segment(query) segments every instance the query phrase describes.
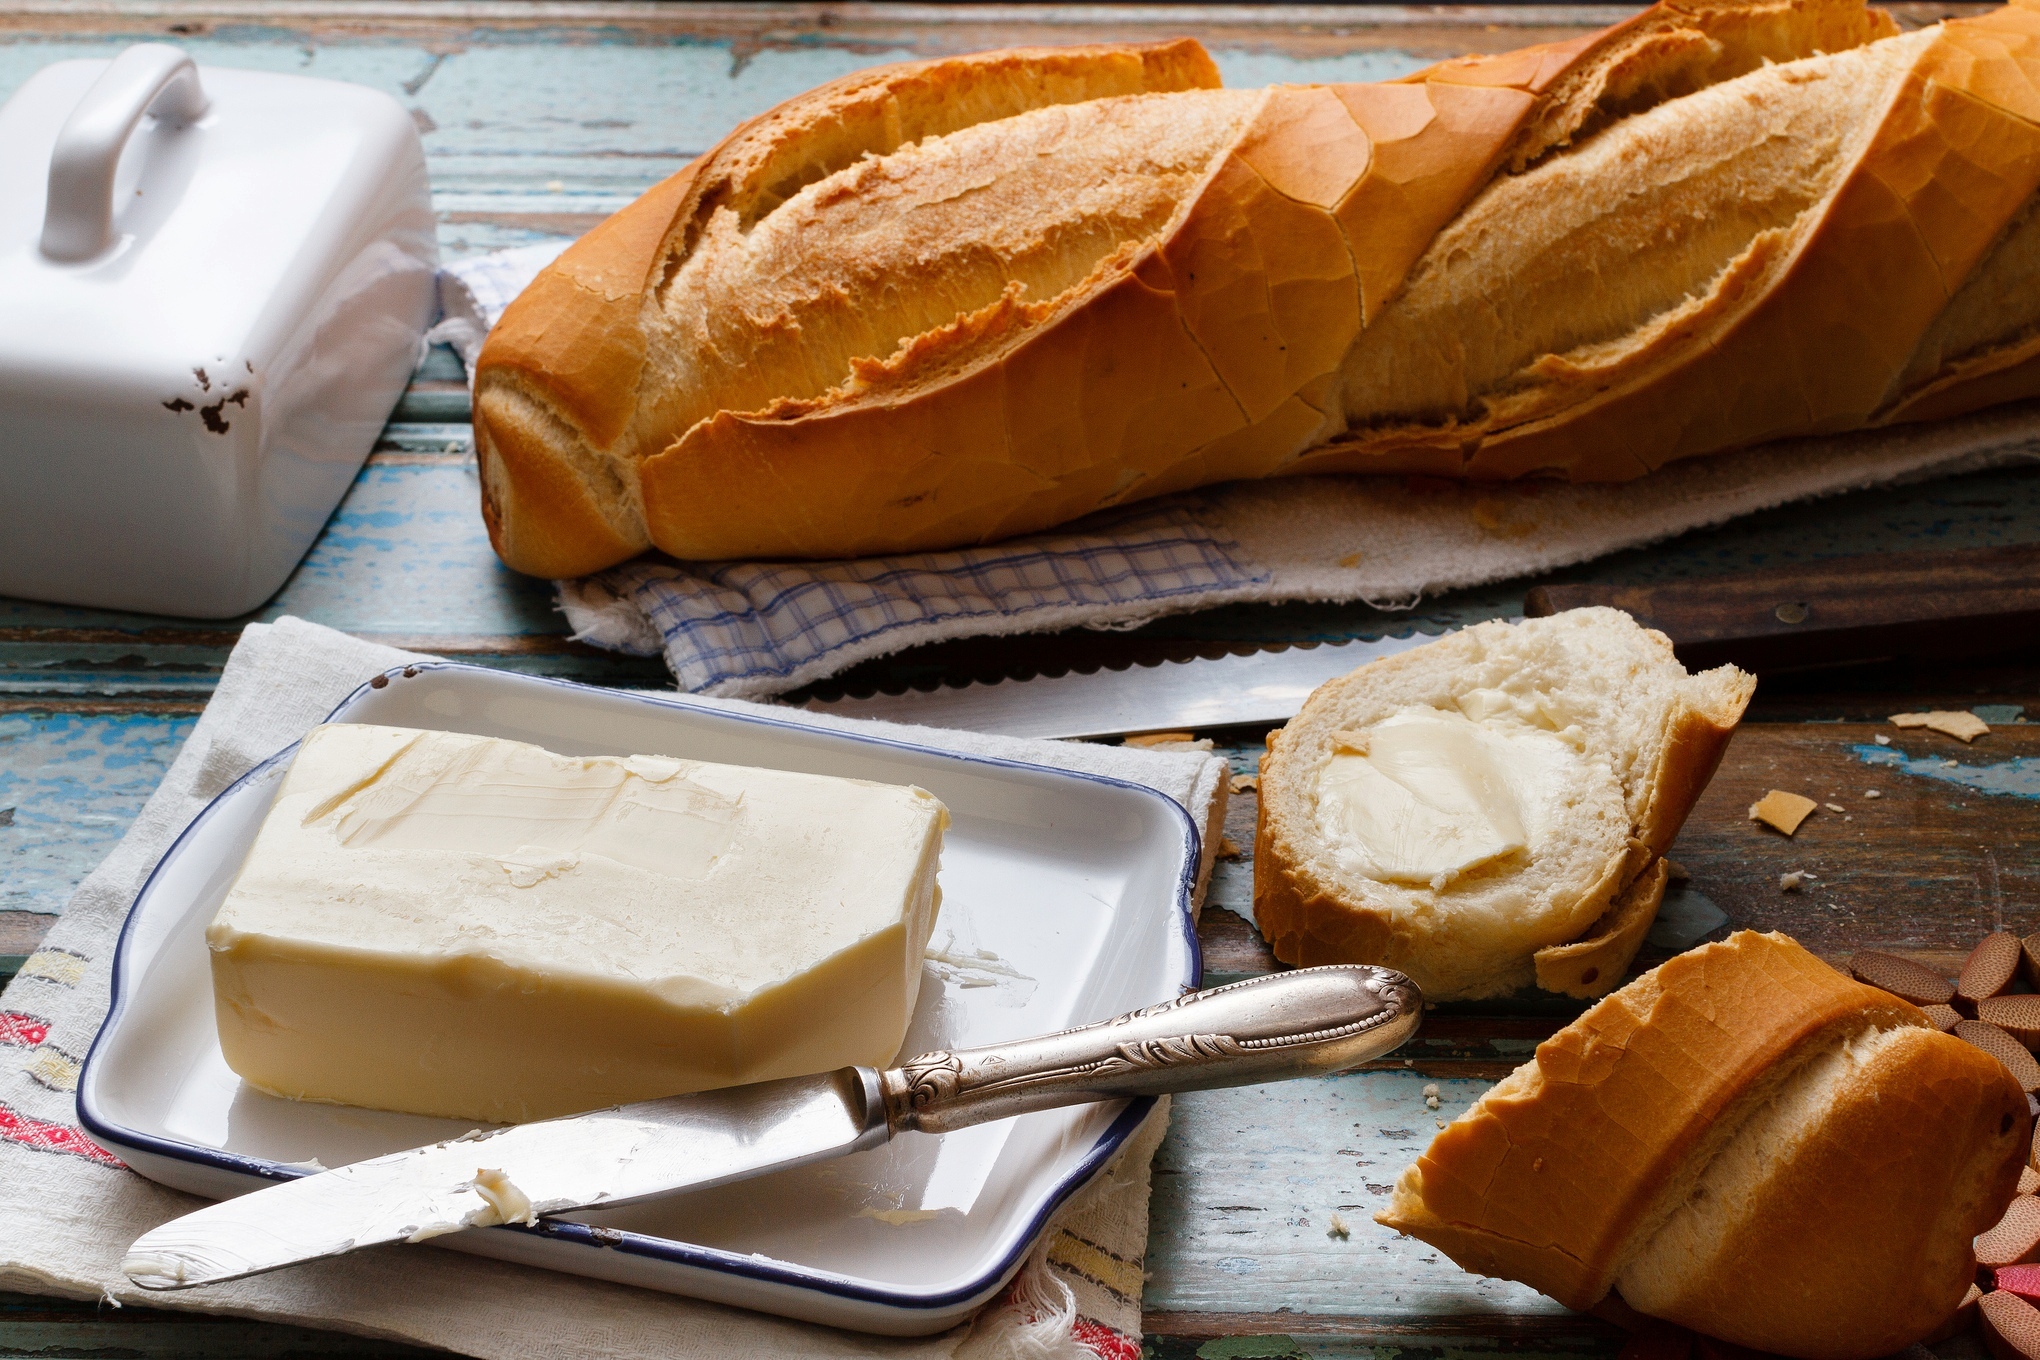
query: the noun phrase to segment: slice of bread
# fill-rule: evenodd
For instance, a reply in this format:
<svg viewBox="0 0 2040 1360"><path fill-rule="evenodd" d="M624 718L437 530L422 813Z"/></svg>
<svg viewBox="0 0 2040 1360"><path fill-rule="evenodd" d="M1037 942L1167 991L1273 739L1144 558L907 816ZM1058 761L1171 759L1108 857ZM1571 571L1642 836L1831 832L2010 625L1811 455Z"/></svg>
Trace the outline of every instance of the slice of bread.
<svg viewBox="0 0 2040 1360"><path fill-rule="evenodd" d="M1933 1029L1911 1004L1842 976L1784 935L1745 932L1674 958L1594 1006L1444 1130L1400 1179L1380 1222L1431 1243L1471 1272L1523 1281L1576 1309L1621 1304L1743 1346L1810 1360L1868 1360L1925 1338L1959 1306L1973 1276L1972 1237L1996 1221L2014 1195L2031 1127L2024 1093L1991 1057Z"/></svg>
<svg viewBox="0 0 2040 1360"><path fill-rule="evenodd" d="M1379 963L1406 972L1432 1000L1495 996L1533 984L1584 997L1603 995L1619 981L1654 917L1666 878L1659 861L1711 775L1753 690L1754 678L1730 666L1689 676L1666 639L1615 610L1596 607L1518 623L1484 623L1374 663L1321 687L1284 729L1272 735L1261 767L1254 892L1256 919L1279 959L1302 966L1341 962Z"/></svg>

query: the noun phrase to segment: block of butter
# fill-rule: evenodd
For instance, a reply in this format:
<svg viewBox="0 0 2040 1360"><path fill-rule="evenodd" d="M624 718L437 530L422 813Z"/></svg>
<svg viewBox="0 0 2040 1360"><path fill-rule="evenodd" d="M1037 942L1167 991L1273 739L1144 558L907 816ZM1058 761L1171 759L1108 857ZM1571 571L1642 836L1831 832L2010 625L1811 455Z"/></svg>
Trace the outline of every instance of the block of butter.
<svg viewBox="0 0 2040 1360"><path fill-rule="evenodd" d="M921 788L659 757L564 757L527 744L468 735L332 723L308 734L237 878L208 930L220 1040L229 1066L251 1085L289 1097L489 1121L524 1121L686 1091L891 1060L916 1002L924 949L939 906L937 871L947 810Z"/></svg>

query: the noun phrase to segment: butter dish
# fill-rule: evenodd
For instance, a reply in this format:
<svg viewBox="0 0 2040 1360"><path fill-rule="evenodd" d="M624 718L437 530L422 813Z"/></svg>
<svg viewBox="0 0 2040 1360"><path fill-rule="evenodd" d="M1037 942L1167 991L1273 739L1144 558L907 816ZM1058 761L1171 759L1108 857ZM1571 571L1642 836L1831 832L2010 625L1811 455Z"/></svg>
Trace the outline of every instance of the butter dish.
<svg viewBox="0 0 2040 1360"><path fill-rule="evenodd" d="M1156 791L1104 777L980 756L730 709L684 695L624 693L443 662L393 672L342 702L331 720L509 738L568 755L660 756L920 786L950 809L940 871L942 902L902 1052L979 1047L1069 1028L1174 998L1200 981L1191 907L1200 839L1183 807ZM951 1327L1004 1288L1056 1208L1106 1165L1148 1112L1145 1098L1045 1111L938 1135L914 1133L850 1157L627 1208L434 1239L463 1251L864 1331L917 1336ZM283 1100L240 1082L221 1054L205 932L280 788L296 747L269 759L220 795L171 847L137 897L115 956L112 1007L81 1073L77 1108L88 1134L143 1176L215 1199L293 1177L312 1159L328 1168L464 1134L474 1122Z"/></svg>
<svg viewBox="0 0 2040 1360"><path fill-rule="evenodd" d="M413 370L435 303L436 233L419 133L402 106L376 89L306 77L198 66L176 46L140 43L111 61L62 61L36 72L0 110L0 595L212 619L257 607L283 583L349 485Z"/></svg>

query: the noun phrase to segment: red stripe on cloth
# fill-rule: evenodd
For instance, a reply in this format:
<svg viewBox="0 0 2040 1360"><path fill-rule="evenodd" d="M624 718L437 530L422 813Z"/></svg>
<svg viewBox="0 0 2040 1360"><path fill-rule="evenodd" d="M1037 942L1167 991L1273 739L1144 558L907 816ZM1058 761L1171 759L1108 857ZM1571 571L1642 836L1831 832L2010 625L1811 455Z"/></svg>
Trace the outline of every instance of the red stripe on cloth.
<svg viewBox="0 0 2040 1360"><path fill-rule="evenodd" d="M1078 1342L1104 1360L1140 1360L1141 1346L1126 1334L1079 1316L1072 1325L1072 1333Z"/></svg>
<svg viewBox="0 0 2040 1360"><path fill-rule="evenodd" d="M49 1021L20 1012L0 1011L0 1045L23 1047L36 1047L47 1039L50 1027Z"/></svg>
<svg viewBox="0 0 2040 1360"><path fill-rule="evenodd" d="M0 1103L0 1138L33 1150L71 1154L113 1168L125 1168L124 1163L71 1126L38 1120Z"/></svg>

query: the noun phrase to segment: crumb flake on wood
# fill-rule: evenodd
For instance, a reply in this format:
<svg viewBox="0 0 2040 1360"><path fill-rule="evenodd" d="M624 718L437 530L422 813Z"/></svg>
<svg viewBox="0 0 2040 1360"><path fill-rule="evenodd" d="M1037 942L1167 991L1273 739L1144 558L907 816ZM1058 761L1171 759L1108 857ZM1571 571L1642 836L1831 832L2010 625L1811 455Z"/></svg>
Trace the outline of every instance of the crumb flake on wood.
<svg viewBox="0 0 2040 1360"><path fill-rule="evenodd" d="M1230 779L1230 791L1235 794L1258 790L1258 776L1254 774L1233 774Z"/></svg>
<svg viewBox="0 0 2040 1360"><path fill-rule="evenodd" d="M1790 837L1818 805L1815 800L1786 791L1773 789L1749 808L1749 819L1762 823Z"/></svg>
<svg viewBox="0 0 2040 1360"><path fill-rule="evenodd" d="M1903 729L1922 728L1954 737L1966 743L1972 742L1979 736L1989 733L1990 727L1972 712L1936 710L1922 713L1903 713L1891 715L1888 720L1892 724Z"/></svg>

